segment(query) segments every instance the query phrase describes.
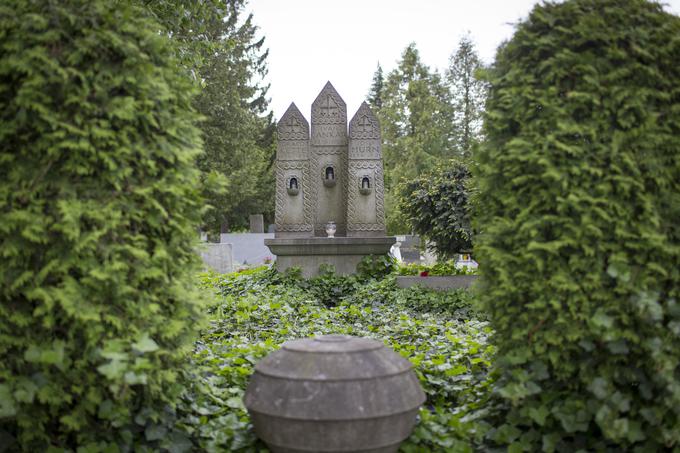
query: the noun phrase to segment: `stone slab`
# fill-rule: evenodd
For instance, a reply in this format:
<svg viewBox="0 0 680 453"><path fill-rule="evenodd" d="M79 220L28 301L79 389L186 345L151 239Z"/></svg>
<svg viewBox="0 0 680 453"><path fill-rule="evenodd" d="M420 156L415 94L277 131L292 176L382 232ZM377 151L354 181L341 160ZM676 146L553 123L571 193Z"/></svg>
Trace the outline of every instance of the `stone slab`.
<svg viewBox="0 0 680 453"><path fill-rule="evenodd" d="M404 249L400 249L402 261L406 263L414 263L418 264L421 262L421 258L420 251L411 249Z"/></svg>
<svg viewBox="0 0 680 453"><path fill-rule="evenodd" d="M262 214L255 214L249 216L250 229L250 233L264 233L264 222Z"/></svg>
<svg viewBox="0 0 680 453"><path fill-rule="evenodd" d="M395 237L361 238L337 237L339 238L288 238L266 239L265 243L276 257L277 270L281 272L294 267L300 268L304 277L309 278L319 274L319 267L323 264L334 266L337 275L350 275L356 273L356 267L365 256L374 255L386 255L395 241Z"/></svg>
<svg viewBox="0 0 680 453"><path fill-rule="evenodd" d="M274 239L274 233L224 233L220 235L221 243L228 243L232 244L233 250L233 260L235 264L259 265L265 263L265 260L274 258L273 254L265 244L265 239Z"/></svg>
<svg viewBox="0 0 680 453"><path fill-rule="evenodd" d="M401 246L402 250L406 248L419 248L421 244L420 236L416 235L402 235L397 237L397 241L401 242Z"/></svg>
<svg viewBox="0 0 680 453"><path fill-rule="evenodd" d="M429 276L425 277L415 276L398 276L396 279L397 286L400 288L408 288L414 286L419 285L425 288L443 291L464 288L468 288L479 278L475 275L456 275L454 276Z"/></svg>
<svg viewBox="0 0 680 453"><path fill-rule="evenodd" d="M205 266L219 273L228 273L233 272L233 261L232 244L226 243L202 243L199 247L199 253L203 261Z"/></svg>
<svg viewBox="0 0 680 453"><path fill-rule="evenodd" d="M419 247L420 243L420 237L416 235L397 235L396 237L399 250L399 261L407 263L421 263L421 252Z"/></svg>

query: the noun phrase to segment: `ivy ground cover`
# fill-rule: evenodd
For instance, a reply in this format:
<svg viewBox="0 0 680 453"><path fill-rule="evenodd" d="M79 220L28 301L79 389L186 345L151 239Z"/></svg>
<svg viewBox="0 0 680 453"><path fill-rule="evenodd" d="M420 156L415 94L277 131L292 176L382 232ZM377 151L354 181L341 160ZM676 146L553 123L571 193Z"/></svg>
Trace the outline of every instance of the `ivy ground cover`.
<svg viewBox="0 0 680 453"><path fill-rule="evenodd" d="M427 395L427 401L421 409L416 430L401 449L406 452L447 451L454 452L472 451L487 429L479 420L484 415L482 409L490 391L491 380L488 374L493 348L486 342L490 329L483 317L475 313L470 295L464 291L441 293L415 288L397 289L393 276L363 280L359 277L339 277L329 274L307 281L293 275L282 275L264 268L225 276L205 276L205 286L216 294L209 309L210 323L197 344L193 358L194 365L180 410L181 427L202 451L266 451L266 446L255 438L242 398L254 365L262 358L290 339L333 333L363 336L379 339L411 361Z"/></svg>

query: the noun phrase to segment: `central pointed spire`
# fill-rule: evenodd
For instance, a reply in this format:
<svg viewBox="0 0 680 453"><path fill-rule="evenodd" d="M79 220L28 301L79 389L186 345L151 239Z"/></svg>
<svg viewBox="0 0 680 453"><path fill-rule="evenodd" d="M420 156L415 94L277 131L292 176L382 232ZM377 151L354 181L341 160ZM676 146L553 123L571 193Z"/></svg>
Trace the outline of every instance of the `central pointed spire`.
<svg viewBox="0 0 680 453"><path fill-rule="evenodd" d="M346 124L347 120L347 111L346 104L329 81L325 85L316 98L312 105L312 123L321 124Z"/></svg>

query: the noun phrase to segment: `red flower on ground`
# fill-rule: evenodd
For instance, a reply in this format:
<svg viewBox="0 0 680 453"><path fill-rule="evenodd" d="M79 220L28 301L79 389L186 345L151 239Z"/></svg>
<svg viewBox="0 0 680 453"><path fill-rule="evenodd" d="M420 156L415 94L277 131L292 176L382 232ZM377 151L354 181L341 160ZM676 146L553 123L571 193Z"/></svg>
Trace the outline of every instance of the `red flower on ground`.
<svg viewBox="0 0 680 453"><path fill-rule="evenodd" d="M420 274L421 277L427 277L429 275L429 271L421 271Z"/></svg>

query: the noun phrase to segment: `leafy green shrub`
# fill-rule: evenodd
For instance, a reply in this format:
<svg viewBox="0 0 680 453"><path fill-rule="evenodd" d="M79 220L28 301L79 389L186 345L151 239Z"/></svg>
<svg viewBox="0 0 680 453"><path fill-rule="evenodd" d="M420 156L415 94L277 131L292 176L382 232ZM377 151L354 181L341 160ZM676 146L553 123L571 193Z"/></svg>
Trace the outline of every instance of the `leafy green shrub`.
<svg viewBox="0 0 680 453"><path fill-rule="evenodd" d="M472 231L469 212L470 208L471 186L470 174L466 164L452 159L448 164L418 178L404 183L399 188L399 209L408 219L415 232L431 240L434 244L433 248L440 258L450 258L458 253L472 250Z"/></svg>
<svg viewBox="0 0 680 453"><path fill-rule="evenodd" d="M188 276L198 263L193 243L201 209L199 178L193 164L201 144L190 105L192 88L175 66L166 40L140 10L125 2L74 0L51 2L7 0L0 7L0 234L0 443L14 450L123 451L144 447L157 450L171 446L177 451L189 445L183 434L173 429L181 364L193 341L200 314L199 299Z"/></svg>
<svg viewBox="0 0 680 453"><path fill-rule="evenodd" d="M219 287L222 295L231 295L238 296L259 291L268 286L274 284L278 284L287 278L291 278L297 280L301 278L301 273L294 273L280 274L274 269L267 266L262 266L254 268L246 269L227 274L219 274L212 272L203 275L202 286L206 288Z"/></svg>
<svg viewBox="0 0 680 453"><path fill-rule="evenodd" d="M395 272L399 275L420 275L425 273L429 276L441 276L464 275L477 275L477 269L465 267L457 268L454 260L450 260L446 261L440 261L434 264L430 265L415 263L400 263Z"/></svg>
<svg viewBox="0 0 680 453"><path fill-rule="evenodd" d="M479 163L477 178L480 192L476 227L482 232L475 248L483 264L479 294L496 332L499 378L496 390L505 409L492 438L514 451L659 451L680 448L680 112L680 18L665 13L658 4L639 0L576 0L537 6L499 53L490 74L491 92L487 106L486 143L477 156Z"/></svg>
<svg viewBox="0 0 680 453"><path fill-rule="evenodd" d="M357 278L362 281L373 279L377 280L385 277L394 271L397 266L397 262L395 258L390 255L384 255L376 256L370 255L363 258L357 266Z"/></svg>
<svg viewBox="0 0 680 453"><path fill-rule="evenodd" d="M314 289L301 286L300 282L281 274L277 275L264 268L223 279L206 279L206 283L214 285L217 296L212 308L210 327L203 332L195 353L191 379L181 405L179 425L196 441L196 449L203 451L262 451L264 445L256 439L241 399L254 366L260 359L290 339L330 333L340 333L370 337L382 340L412 362L429 400L420 412L420 421L413 434L401 448L409 452L442 451L467 452L480 443L488 425L476 421L488 398L492 380L488 373L495 348L486 342L490 331L488 324L471 313L464 315L471 302L469 292L440 293L397 288L393 277L367 281L357 286L333 307L328 307L313 295ZM235 294L230 291L237 286L253 288L249 292ZM353 277L332 277L353 282Z"/></svg>
<svg viewBox="0 0 680 453"><path fill-rule="evenodd" d="M305 289L317 300L326 306L331 307L336 305L355 290L358 284L357 278L353 276L346 277L335 274L335 270L332 266L326 267L322 265L319 275L307 280L302 279L299 283L300 287Z"/></svg>

